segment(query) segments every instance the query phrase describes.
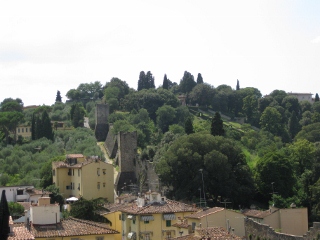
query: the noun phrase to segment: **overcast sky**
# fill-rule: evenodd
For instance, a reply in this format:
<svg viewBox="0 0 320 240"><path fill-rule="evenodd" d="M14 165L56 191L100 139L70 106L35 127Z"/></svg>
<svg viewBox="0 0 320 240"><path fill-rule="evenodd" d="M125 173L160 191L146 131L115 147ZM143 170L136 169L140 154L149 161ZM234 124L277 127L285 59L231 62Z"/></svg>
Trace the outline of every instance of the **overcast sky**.
<svg viewBox="0 0 320 240"><path fill-rule="evenodd" d="M162 85L164 74L172 81L179 83L185 71L189 71L196 78L198 73L202 74L204 81L216 87L224 83L235 89L238 78L241 88L248 87L258 88L265 95L276 89L295 92L320 93L320 0L269 0L261 1L195 0L168 0L154 1L150 0L108 1L7 1L0 0L0 102L5 98L21 98L25 105L50 105L54 103L57 90L61 92L64 102L67 91L77 87L82 83L100 81L103 85L113 77L117 77L127 82L129 86L136 89L140 71L151 71L155 78L156 86Z"/></svg>

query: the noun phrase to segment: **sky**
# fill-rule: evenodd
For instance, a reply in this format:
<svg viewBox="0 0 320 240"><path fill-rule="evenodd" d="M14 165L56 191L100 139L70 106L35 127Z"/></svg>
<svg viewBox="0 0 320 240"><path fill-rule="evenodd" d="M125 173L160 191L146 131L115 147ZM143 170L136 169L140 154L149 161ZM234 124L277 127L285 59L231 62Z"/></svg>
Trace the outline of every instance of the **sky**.
<svg viewBox="0 0 320 240"><path fill-rule="evenodd" d="M320 93L320 1L316 0L251 0L165 0L157 1L153 0L83 1L52 1L18 0L8 1L0 0L0 101L6 98L21 98L25 105L54 105L57 90L61 92L63 102L67 99L65 95L71 89L76 89L80 84L98 81L103 85L115 76L127 82L129 86L136 89L140 71L151 71L155 79L156 88L161 85L165 73L171 81L179 83L185 70L189 72L196 78L200 72L204 81L215 87L225 83L235 89L238 78L241 88L254 87L260 90L263 95L268 94L276 89L283 90L287 92Z"/></svg>

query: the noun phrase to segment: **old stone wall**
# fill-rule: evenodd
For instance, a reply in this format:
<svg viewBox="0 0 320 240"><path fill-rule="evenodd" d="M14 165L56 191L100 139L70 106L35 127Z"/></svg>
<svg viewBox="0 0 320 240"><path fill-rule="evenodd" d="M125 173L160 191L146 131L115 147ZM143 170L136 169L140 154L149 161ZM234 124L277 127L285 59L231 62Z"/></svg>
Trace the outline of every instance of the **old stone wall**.
<svg viewBox="0 0 320 240"><path fill-rule="evenodd" d="M96 117L95 134L97 141L105 141L108 133L108 122L109 110L109 106L106 104L96 104L95 117Z"/></svg>
<svg viewBox="0 0 320 240"><path fill-rule="evenodd" d="M104 143L105 148L108 154L109 158L114 159L116 156L118 148L117 136L113 134L112 129L112 125L110 125L108 133L106 139Z"/></svg>
<svg viewBox="0 0 320 240"><path fill-rule="evenodd" d="M313 227L303 236L298 236L286 234L275 232L273 228L272 228L268 225L259 223L251 219L246 218L244 221L245 221L245 231L246 239L249 240L258 240L258 239L262 240L266 239L267 240L275 240L273 239L280 240L316 240L320 239L320 223L313 223Z"/></svg>
<svg viewBox="0 0 320 240"><path fill-rule="evenodd" d="M118 144L119 164L119 171L122 172L134 172L135 170L135 164L137 152L137 133L136 131L134 132L119 132L117 139Z"/></svg>

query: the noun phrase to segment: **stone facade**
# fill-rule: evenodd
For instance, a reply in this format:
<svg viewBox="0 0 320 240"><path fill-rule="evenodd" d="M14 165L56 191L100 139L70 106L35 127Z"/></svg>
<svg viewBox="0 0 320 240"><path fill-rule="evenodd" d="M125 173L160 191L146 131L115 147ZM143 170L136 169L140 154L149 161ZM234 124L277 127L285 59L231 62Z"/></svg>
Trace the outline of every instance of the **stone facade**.
<svg viewBox="0 0 320 240"><path fill-rule="evenodd" d="M95 134L97 141L105 141L108 133L108 123L109 109L109 105L105 104L96 104L95 116L96 120L95 130Z"/></svg>
<svg viewBox="0 0 320 240"><path fill-rule="evenodd" d="M302 236L298 236L286 234L275 232L275 230L268 225L259 223L251 219L246 218L244 221L245 221L245 229L246 239L249 240L266 239L271 240L275 239L280 240L309 240L320 239L320 223L315 222L308 232L304 235Z"/></svg>

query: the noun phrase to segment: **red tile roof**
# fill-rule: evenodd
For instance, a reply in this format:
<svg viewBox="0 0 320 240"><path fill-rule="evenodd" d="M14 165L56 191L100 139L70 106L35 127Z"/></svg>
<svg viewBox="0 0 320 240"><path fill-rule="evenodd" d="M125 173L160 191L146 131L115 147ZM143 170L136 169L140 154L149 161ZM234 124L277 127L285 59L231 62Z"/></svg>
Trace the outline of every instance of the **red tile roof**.
<svg viewBox="0 0 320 240"><path fill-rule="evenodd" d="M67 158L84 158L84 155L82 154L69 154L68 153Z"/></svg>
<svg viewBox="0 0 320 240"><path fill-rule="evenodd" d="M24 225L25 224L14 224L13 229L13 234L8 237L8 240L32 240L36 239L34 237L27 229Z"/></svg>
<svg viewBox="0 0 320 240"><path fill-rule="evenodd" d="M274 211L269 210L271 209L264 211L252 209L244 209L246 210L242 210L242 212L245 216L257 218L263 219L264 218L267 216L271 215Z"/></svg>
<svg viewBox="0 0 320 240"><path fill-rule="evenodd" d="M120 233L107 227L106 223L101 223L73 218L72 217L63 220L56 225L31 225L31 231L36 238L41 238L64 237L73 236L94 235L117 234Z"/></svg>
<svg viewBox="0 0 320 240"><path fill-rule="evenodd" d="M136 203L134 203L128 204L121 209L121 211L132 214L146 214L165 213L186 212L195 212L199 210L199 209L194 206L183 203L167 199L166 200L165 202L154 202L142 207L138 207Z"/></svg>
<svg viewBox="0 0 320 240"><path fill-rule="evenodd" d="M86 159L82 162L81 163L73 164L72 165L64 161L61 161L53 162L53 164L55 167L56 168L74 168L76 169L81 168L86 165L90 164L96 161L96 160L92 158L87 158L89 159Z"/></svg>
<svg viewBox="0 0 320 240"><path fill-rule="evenodd" d="M224 210L224 208L218 207L212 207L214 208L209 208L205 210L201 210L195 213L191 214L185 217L188 218L194 218L199 219L205 216L207 216Z"/></svg>

